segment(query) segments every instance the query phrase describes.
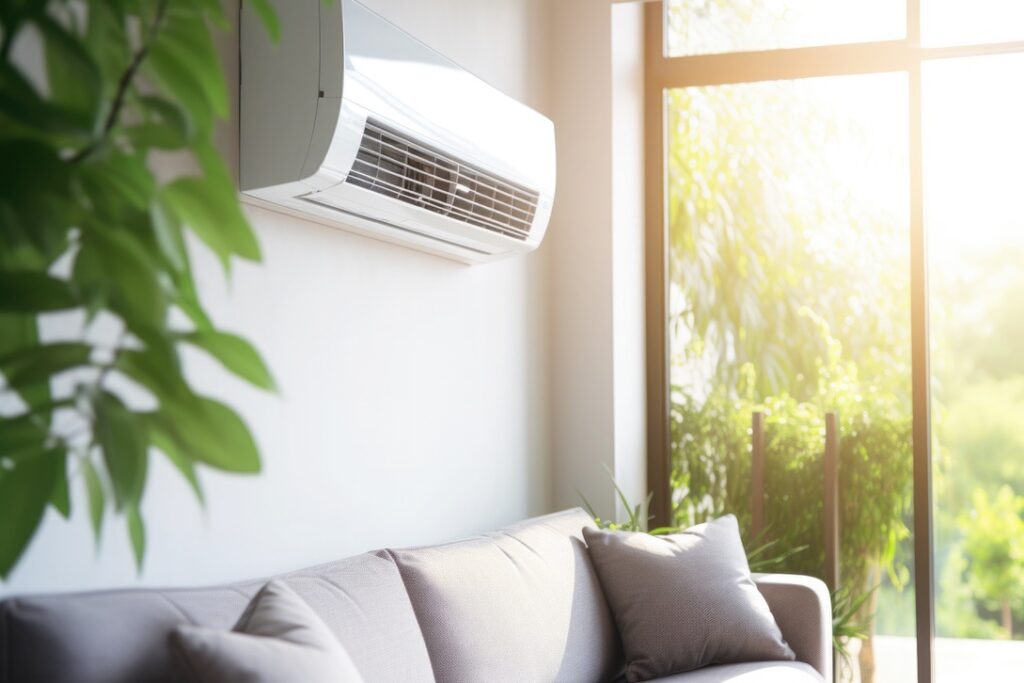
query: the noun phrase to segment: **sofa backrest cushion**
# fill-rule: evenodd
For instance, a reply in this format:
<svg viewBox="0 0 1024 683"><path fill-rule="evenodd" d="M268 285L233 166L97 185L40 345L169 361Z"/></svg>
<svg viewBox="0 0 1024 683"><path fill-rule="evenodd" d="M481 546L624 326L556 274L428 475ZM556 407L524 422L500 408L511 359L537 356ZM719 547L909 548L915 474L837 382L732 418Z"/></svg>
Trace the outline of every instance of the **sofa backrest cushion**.
<svg viewBox="0 0 1024 683"><path fill-rule="evenodd" d="M480 681L610 681L620 675L623 665L619 641L608 606L582 540L582 529L593 522L580 508L537 518L485 535L436 546L390 551L398 566L424 636L437 683Z"/></svg>
<svg viewBox="0 0 1024 683"><path fill-rule="evenodd" d="M164 590L142 589L12 598L0 604L0 683L66 682L71 683L164 683L178 679L168 643L169 632L182 623L230 630L264 580L213 588ZM341 641L366 681L432 681L431 666L419 628L396 567L385 552L361 555L279 577L311 606Z"/></svg>

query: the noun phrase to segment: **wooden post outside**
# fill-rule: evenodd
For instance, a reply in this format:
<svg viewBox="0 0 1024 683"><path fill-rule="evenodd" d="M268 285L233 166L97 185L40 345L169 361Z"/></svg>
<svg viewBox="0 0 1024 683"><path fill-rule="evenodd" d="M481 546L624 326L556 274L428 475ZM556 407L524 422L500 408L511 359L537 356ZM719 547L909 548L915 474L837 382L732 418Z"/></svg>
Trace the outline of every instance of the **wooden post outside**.
<svg viewBox="0 0 1024 683"><path fill-rule="evenodd" d="M759 543L764 529L764 487L765 465L764 442L764 412L752 412L751 491L751 543Z"/></svg>
<svg viewBox="0 0 1024 683"><path fill-rule="evenodd" d="M826 432L824 458L824 539L825 557L824 578L830 589L834 591L838 589L840 582L839 502L839 432L838 417L836 413L830 412L825 415Z"/></svg>

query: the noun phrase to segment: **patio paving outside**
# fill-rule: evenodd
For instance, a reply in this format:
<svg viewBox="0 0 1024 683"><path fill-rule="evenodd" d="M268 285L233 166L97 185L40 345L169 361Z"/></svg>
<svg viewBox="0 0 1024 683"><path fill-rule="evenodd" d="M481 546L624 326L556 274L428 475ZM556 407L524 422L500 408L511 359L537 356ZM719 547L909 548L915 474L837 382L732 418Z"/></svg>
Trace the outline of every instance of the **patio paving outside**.
<svg viewBox="0 0 1024 683"><path fill-rule="evenodd" d="M935 649L937 683L1019 683L1024 680L1024 641L1006 641L971 639L937 638ZM914 683L916 679L916 647L914 638L875 635L875 647L877 670L876 683Z"/></svg>

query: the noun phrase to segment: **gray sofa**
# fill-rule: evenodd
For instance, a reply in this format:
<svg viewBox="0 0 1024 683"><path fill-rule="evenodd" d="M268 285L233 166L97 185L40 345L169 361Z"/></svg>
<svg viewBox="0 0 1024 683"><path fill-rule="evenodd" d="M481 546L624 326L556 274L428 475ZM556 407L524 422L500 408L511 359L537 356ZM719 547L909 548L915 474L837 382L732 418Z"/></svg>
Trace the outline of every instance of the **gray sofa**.
<svg viewBox="0 0 1024 683"><path fill-rule="evenodd" d="M436 546L373 552L280 576L314 608L344 644L366 681L430 682L592 682L617 680L624 664L613 620L582 540L581 529L592 522L582 510L574 509L533 519L496 532ZM132 589L72 594L13 597L0 603L0 683L64 682L75 683L160 683L177 680L167 638L177 624L190 623L230 629L263 580L225 586L193 589ZM674 683L831 681L831 620L828 594L820 580L788 575L759 575L755 580L799 661L719 665L663 679Z"/></svg>

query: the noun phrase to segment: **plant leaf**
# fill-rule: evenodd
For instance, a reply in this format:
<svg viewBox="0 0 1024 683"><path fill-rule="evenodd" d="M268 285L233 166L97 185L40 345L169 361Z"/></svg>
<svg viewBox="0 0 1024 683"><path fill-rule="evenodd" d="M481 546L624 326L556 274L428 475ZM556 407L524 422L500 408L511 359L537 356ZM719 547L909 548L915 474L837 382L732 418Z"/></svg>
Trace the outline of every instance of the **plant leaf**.
<svg viewBox="0 0 1024 683"><path fill-rule="evenodd" d="M138 503L144 489L147 466L147 440L143 431L144 426L134 413L128 410L119 398L105 391L94 404L96 415L94 431L96 440L102 450L105 464L112 483L116 509L122 510Z"/></svg>
<svg viewBox="0 0 1024 683"><path fill-rule="evenodd" d="M60 464L54 487L51 494L50 503L66 520L70 517L71 508L69 490L67 475L66 454L62 453L60 456Z"/></svg>
<svg viewBox="0 0 1024 683"><path fill-rule="evenodd" d="M197 177L178 178L164 187L161 196L166 205L205 243L218 255L227 271L230 255L236 255L251 260L257 260L261 257L258 244L252 231L239 207L234 193L218 192L215 185Z"/></svg>
<svg viewBox="0 0 1024 683"><path fill-rule="evenodd" d="M89 345L75 342L66 342L28 348L0 357L0 370L9 384L15 388L48 379L60 372L88 364L92 349Z"/></svg>
<svg viewBox="0 0 1024 683"><path fill-rule="evenodd" d="M101 535L103 519L106 506L106 498L100 477L95 467L89 459L84 459L82 463L83 469L83 476L85 483L89 507L90 522L95 539L98 545Z"/></svg>
<svg viewBox="0 0 1024 683"><path fill-rule="evenodd" d="M39 13L35 18L35 22L43 38L46 59L47 77L51 98L55 102L81 114L84 127L92 128L97 123L102 78L98 64L77 37L44 13Z"/></svg>
<svg viewBox="0 0 1024 683"><path fill-rule="evenodd" d="M38 416L29 413L15 417L0 417L0 456L14 458L27 452L41 452L47 436L47 430L40 426Z"/></svg>
<svg viewBox="0 0 1024 683"><path fill-rule="evenodd" d="M198 478L193 461L184 454L176 440L163 429L158 426L151 426L149 433L152 445L164 454L189 483L194 493L201 504L205 504L205 497Z"/></svg>
<svg viewBox="0 0 1024 683"><path fill-rule="evenodd" d="M252 7L259 17L273 43L279 44L281 36L281 29L279 20L275 10L268 0L248 0Z"/></svg>
<svg viewBox="0 0 1024 683"><path fill-rule="evenodd" d="M145 526L137 503L133 503L126 508L125 513L129 536L134 556L136 561L137 571L141 573L144 559L146 543Z"/></svg>
<svg viewBox="0 0 1024 683"><path fill-rule="evenodd" d="M181 400L190 398L191 392L181 373L177 355L170 356L154 347L148 347L141 350L128 349L121 352L116 362L117 368L147 388L156 396Z"/></svg>
<svg viewBox="0 0 1024 683"><path fill-rule="evenodd" d="M169 3L159 32L149 51L149 59L176 63L191 73L213 111L220 118L228 115L228 102L226 85L218 55L203 15L173 3Z"/></svg>
<svg viewBox="0 0 1024 683"><path fill-rule="evenodd" d="M72 279L89 298L96 299L114 309L134 332L143 336L149 330L163 328L167 316L168 299L157 278L158 268L151 254L147 253L145 247L125 229L98 229L94 226L83 235L83 245L76 259Z"/></svg>
<svg viewBox="0 0 1024 683"><path fill-rule="evenodd" d="M43 452L34 457L18 461L13 470L0 470L0 525L0 577L7 579L42 519L59 473L62 451Z"/></svg>
<svg viewBox="0 0 1024 683"><path fill-rule="evenodd" d="M103 94L105 99L112 98L117 86L117 82L131 58L130 47L125 26L124 6L120 3L98 2L89 4L85 37L85 44L94 57L103 75Z"/></svg>
<svg viewBox="0 0 1024 683"><path fill-rule="evenodd" d="M62 310L77 307L79 303L67 283L40 272L22 271L0 271L0 310L31 313Z"/></svg>
<svg viewBox="0 0 1024 683"><path fill-rule="evenodd" d="M276 389L274 380L259 354L248 341L236 335L216 330L208 330L191 333L183 336L183 340L206 351L223 364L228 370L258 387L272 391Z"/></svg>
<svg viewBox="0 0 1024 683"><path fill-rule="evenodd" d="M220 470L242 473L255 473L260 471L260 461L258 451L248 428L235 411L222 403L205 397L193 396L191 400L184 402L169 400L162 403L161 410L152 416L156 426L179 445L183 457L203 463Z"/></svg>

